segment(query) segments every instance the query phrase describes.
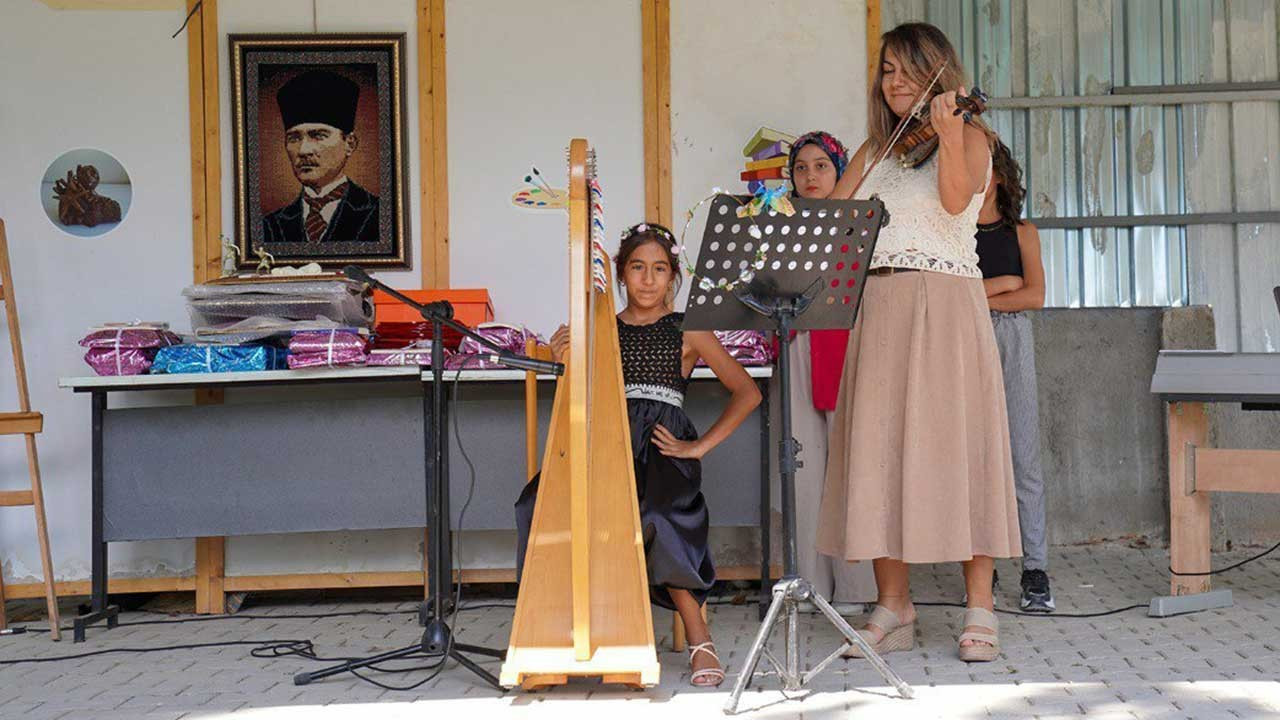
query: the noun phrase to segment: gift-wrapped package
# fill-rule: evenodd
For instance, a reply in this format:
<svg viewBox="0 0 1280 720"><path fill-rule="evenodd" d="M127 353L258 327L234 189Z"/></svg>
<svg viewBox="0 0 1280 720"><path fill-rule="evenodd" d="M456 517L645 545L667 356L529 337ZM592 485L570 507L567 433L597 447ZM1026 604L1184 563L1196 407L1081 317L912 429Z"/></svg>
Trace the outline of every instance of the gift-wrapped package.
<svg viewBox="0 0 1280 720"><path fill-rule="evenodd" d="M367 348L367 341L354 328L336 328L331 330L309 331L294 332L289 342L289 351L294 354L325 354L335 351L358 351L363 354Z"/></svg>
<svg viewBox="0 0 1280 720"><path fill-rule="evenodd" d="M189 287L184 290L193 330L198 332L203 328L219 326L257 316L270 316L293 320L313 320L320 316L339 324L368 327L373 321L373 306L363 285L347 278L327 276L323 278L250 277L226 279Z"/></svg>
<svg viewBox="0 0 1280 720"><path fill-rule="evenodd" d="M357 365L366 364L367 354L363 350L339 349L331 352L289 354L287 360L289 368L296 369L318 367L331 367Z"/></svg>
<svg viewBox="0 0 1280 720"><path fill-rule="evenodd" d="M187 344L161 348L157 354L151 370L152 374L212 373L258 371L285 369L287 352L279 347L263 345L235 346L193 345Z"/></svg>
<svg viewBox="0 0 1280 720"><path fill-rule="evenodd" d="M414 322L378 322L375 328L373 347L377 349L397 349L423 341L432 340L432 323L421 321ZM463 337L461 333L447 326L442 331L445 349L456 351Z"/></svg>
<svg viewBox="0 0 1280 720"><path fill-rule="evenodd" d="M157 352L157 348L123 348L100 347L88 349L84 357L85 361L94 371L97 375L104 376L137 375L146 373L152 364L152 359Z"/></svg>
<svg viewBox="0 0 1280 720"><path fill-rule="evenodd" d="M743 366L764 366L770 364L773 359L773 352L771 344L767 340L764 332L757 330L731 330L729 331L713 331L716 337L729 354ZM705 362L700 358L697 364L701 366L706 366Z"/></svg>
<svg viewBox="0 0 1280 720"><path fill-rule="evenodd" d="M541 343L541 338L531 331L523 327L500 323L484 323L476 328L475 332L504 350L519 355L524 355L526 351L526 341L531 338ZM492 369L505 367L500 364L491 361L486 357L494 352L491 348L470 337L464 337L459 345L457 354L446 362L446 368L453 369L464 367L468 369Z"/></svg>
<svg viewBox="0 0 1280 720"><path fill-rule="evenodd" d="M429 342L399 349L374 349L369 352L366 364L372 366L386 366L417 365L421 367L431 367L432 349ZM454 354L447 349L442 349L445 360L444 368L448 366L448 361Z"/></svg>
<svg viewBox="0 0 1280 720"><path fill-rule="evenodd" d="M181 342L178 336L168 330L166 324L132 324L116 326L104 326L91 329L78 343L88 349L83 359L99 375L135 375L147 372L158 350Z"/></svg>

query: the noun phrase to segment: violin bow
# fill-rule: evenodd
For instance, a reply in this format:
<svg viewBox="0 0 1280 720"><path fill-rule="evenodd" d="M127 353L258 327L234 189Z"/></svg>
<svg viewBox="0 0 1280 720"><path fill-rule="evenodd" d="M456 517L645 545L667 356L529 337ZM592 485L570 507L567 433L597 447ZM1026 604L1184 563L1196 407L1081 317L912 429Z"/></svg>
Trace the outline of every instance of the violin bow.
<svg viewBox="0 0 1280 720"><path fill-rule="evenodd" d="M909 121L919 116L925 106L929 93L937 83L941 75L947 67L947 61L942 61L934 73L928 84L923 88L915 100L910 111L901 118L892 135L873 161L864 171L850 194L850 199L854 198L859 190L876 166L886 158L903 134Z"/></svg>

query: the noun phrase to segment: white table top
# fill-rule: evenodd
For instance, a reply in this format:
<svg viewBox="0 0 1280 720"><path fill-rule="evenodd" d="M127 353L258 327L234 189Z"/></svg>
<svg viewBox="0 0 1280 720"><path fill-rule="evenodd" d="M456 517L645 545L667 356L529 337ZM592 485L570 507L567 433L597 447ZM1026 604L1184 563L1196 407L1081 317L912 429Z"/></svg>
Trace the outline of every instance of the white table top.
<svg viewBox="0 0 1280 720"><path fill-rule="evenodd" d="M120 376L88 376L59 378L58 387L75 391L183 388L195 386L208 387L241 385L326 383L351 381L404 380L430 380L431 372L412 365L404 366L319 368L246 372L169 374ZM460 378L461 382L498 382L521 381L525 378L525 371L509 369L463 370ZM748 374L754 378L770 378L773 373L773 367L746 367ZM709 368L698 367L691 376L694 380L715 378ZM454 382L457 371L445 370L445 379ZM539 380L552 380L554 376L540 375Z"/></svg>

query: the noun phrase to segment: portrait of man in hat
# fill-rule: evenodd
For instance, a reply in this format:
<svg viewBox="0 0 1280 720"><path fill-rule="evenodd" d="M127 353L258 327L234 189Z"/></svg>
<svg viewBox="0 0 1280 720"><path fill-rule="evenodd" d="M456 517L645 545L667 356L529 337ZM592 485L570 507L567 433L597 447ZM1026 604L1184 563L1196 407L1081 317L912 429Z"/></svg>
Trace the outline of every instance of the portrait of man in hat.
<svg viewBox="0 0 1280 720"><path fill-rule="evenodd" d="M354 264L370 268L411 268L407 114L404 66L404 33L330 34L230 34L232 88L234 251L237 269L251 272L268 252L276 264L299 265L317 263L328 270Z"/></svg>
<svg viewBox="0 0 1280 720"><path fill-rule="evenodd" d="M351 156L358 151L360 139L354 129L360 90L356 83L340 74L324 69L313 69L299 74L283 84L276 96L284 131L284 149L294 176L302 187L294 201L263 216L263 242L267 245L274 243L377 242L379 238L379 197L349 179L344 171Z"/></svg>

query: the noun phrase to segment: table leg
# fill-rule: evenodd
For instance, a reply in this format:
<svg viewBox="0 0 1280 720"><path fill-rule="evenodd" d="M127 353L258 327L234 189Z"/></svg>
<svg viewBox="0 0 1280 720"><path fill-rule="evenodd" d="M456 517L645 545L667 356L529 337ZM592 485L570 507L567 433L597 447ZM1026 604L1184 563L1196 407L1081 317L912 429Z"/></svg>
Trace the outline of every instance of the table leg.
<svg viewBox="0 0 1280 720"><path fill-rule="evenodd" d="M196 614L224 614L226 610L224 583L225 573L225 537L198 537L196 541Z"/></svg>
<svg viewBox="0 0 1280 720"><path fill-rule="evenodd" d="M1207 445L1207 420L1203 403L1168 403L1168 454L1170 509L1170 565L1173 570L1185 573L1210 571L1210 493L1194 491L1194 449ZM1172 596L1209 592L1211 584L1209 576L1185 576L1171 575L1170 585Z"/></svg>
<svg viewBox="0 0 1280 720"><path fill-rule="evenodd" d="M759 521L761 536L761 556L759 615L762 621L772 600L771 553L771 523L770 458L769 450L771 434L769 400L769 381L760 379L761 402L758 408L758 413L760 420L760 510Z"/></svg>
<svg viewBox="0 0 1280 720"><path fill-rule="evenodd" d="M105 619L109 628L116 627L118 620L118 607L108 604L107 581L107 544L103 537L103 425L106 403L106 392L92 392L91 403L91 589L90 612L76 617L73 626L73 642L84 642L86 628Z"/></svg>

